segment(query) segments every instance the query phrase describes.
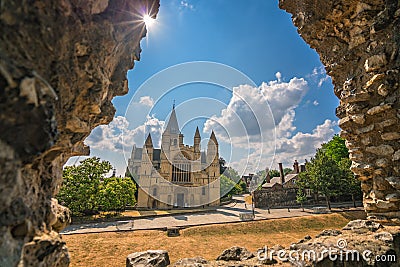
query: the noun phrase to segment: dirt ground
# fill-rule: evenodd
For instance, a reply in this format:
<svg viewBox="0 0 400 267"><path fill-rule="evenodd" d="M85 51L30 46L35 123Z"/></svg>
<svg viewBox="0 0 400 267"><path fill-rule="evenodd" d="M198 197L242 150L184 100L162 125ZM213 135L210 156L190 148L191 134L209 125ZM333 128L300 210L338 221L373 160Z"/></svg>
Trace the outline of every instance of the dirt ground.
<svg viewBox="0 0 400 267"><path fill-rule="evenodd" d="M179 237L167 237L166 232L160 231L141 231L92 234L64 235L63 239L67 243L71 256L71 266L125 266L126 256L131 253L151 249L162 249L168 251L172 264L181 258L201 256L208 260L214 260L225 249L235 245L245 247L251 251L255 251L261 247L279 244L285 247L309 234L313 237L324 229L339 229L346 225L348 221L360 218L365 218L365 212L338 213L283 219L279 219L241 223L194 227L182 230Z"/></svg>

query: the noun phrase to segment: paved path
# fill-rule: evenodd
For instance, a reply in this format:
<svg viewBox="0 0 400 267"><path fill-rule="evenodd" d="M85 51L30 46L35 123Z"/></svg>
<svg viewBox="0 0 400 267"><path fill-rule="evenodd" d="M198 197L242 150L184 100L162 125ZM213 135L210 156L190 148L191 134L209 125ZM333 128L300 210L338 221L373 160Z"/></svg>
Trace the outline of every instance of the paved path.
<svg viewBox="0 0 400 267"><path fill-rule="evenodd" d="M238 222L242 221L239 216L240 213L252 213L250 206L246 210L244 202L237 198L237 202L218 208L213 211L207 211L203 213L192 213L176 215L164 216L162 217L158 216L134 219L129 221L109 222L96 223L77 225L71 225L64 229L60 234L68 234L91 233L124 230L143 230L162 229L168 227L183 227L214 224L223 223ZM312 211L306 208L304 213L301 209L290 209L290 213L287 209L271 209L269 214L267 209L255 209L255 220L259 220L294 217L313 215Z"/></svg>

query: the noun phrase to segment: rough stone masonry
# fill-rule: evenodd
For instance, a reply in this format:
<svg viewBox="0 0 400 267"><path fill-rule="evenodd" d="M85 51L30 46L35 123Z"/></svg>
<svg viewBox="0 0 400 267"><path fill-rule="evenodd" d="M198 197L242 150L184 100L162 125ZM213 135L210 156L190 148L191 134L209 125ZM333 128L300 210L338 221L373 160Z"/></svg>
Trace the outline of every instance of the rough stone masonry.
<svg viewBox="0 0 400 267"><path fill-rule="evenodd" d="M70 220L69 210L59 205L53 197L58 192L62 179L62 166L71 155L88 155L89 149L82 143L93 128L111 121L115 111L111 103L112 97L127 93L126 71L133 67L134 60L139 60L141 50L139 44L146 31L142 18L146 13L153 17L158 13L159 2L155 0L85 0L37 0L33 1L19 0L0 1L0 185L0 266L67 266L69 262L68 250L58 233Z"/></svg>
<svg viewBox="0 0 400 267"><path fill-rule="evenodd" d="M340 118L339 125L342 129L341 136L346 139L346 144L350 152L350 158L353 162L351 169L362 182L363 200L365 210L371 219L390 219L399 222L400 216L400 75L400 0L345 0L325 1L303 0L280 0L280 7L292 14L293 22L302 38L313 48L317 51L328 73L332 78L335 93L340 100L340 104L336 111L336 115Z"/></svg>

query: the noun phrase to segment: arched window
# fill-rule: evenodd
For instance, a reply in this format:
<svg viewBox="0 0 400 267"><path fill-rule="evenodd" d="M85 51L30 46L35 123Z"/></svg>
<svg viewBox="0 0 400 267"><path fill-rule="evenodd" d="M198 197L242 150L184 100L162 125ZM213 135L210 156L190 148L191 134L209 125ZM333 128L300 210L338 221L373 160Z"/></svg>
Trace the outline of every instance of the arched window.
<svg viewBox="0 0 400 267"><path fill-rule="evenodd" d="M172 165L172 182L175 183L192 183L191 174L191 165L187 158L181 154L178 154L174 159Z"/></svg>
<svg viewBox="0 0 400 267"><path fill-rule="evenodd" d="M153 188L153 194L151 195L156 196L157 196L157 188Z"/></svg>

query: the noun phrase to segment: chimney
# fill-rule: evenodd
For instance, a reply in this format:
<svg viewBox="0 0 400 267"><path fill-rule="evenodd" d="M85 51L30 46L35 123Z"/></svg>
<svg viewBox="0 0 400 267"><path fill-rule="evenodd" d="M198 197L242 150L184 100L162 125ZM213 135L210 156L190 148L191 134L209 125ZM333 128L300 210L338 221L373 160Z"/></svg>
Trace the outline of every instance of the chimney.
<svg viewBox="0 0 400 267"><path fill-rule="evenodd" d="M281 181L282 187L283 185L285 180L284 179L284 173L282 163L278 163L279 167L279 169Z"/></svg>
<svg viewBox="0 0 400 267"><path fill-rule="evenodd" d="M296 159L293 165L294 173L299 173L299 164Z"/></svg>
<svg viewBox="0 0 400 267"><path fill-rule="evenodd" d="M300 172L305 172L306 171L306 167L303 163L301 166L300 164Z"/></svg>
<svg viewBox="0 0 400 267"><path fill-rule="evenodd" d="M269 173L269 168L266 168L265 172L266 170L266 174L265 181L267 183L270 183L271 179Z"/></svg>

